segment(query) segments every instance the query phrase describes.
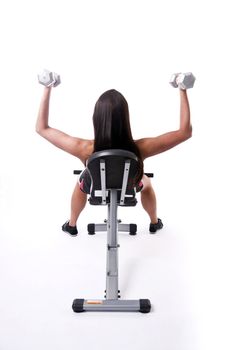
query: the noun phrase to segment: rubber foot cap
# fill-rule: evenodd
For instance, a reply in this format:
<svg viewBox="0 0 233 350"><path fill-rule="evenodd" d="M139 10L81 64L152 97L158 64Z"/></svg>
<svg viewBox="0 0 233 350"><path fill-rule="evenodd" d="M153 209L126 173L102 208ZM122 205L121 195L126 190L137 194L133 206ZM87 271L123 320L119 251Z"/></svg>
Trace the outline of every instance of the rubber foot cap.
<svg viewBox="0 0 233 350"><path fill-rule="evenodd" d="M149 313L151 310L151 303L149 299L141 299L139 300L140 304L140 310L138 310L142 313Z"/></svg>
<svg viewBox="0 0 233 350"><path fill-rule="evenodd" d="M84 299L75 299L73 302L72 307L73 311L78 313L83 312L85 311L83 307L84 305Z"/></svg>

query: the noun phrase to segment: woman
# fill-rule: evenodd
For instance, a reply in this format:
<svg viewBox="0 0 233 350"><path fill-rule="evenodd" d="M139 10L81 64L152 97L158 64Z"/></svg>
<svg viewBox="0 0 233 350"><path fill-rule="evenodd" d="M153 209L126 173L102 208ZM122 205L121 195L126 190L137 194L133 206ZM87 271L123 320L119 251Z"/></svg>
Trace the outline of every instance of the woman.
<svg viewBox="0 0 233 350"><path fill-rule="evenodd" d="M149 178L143 174L143 161L147 158L168 150L173 147L190 138L192 134L192 129L190 121L190 112L188 99L186 90L180 90L180 124L179 129L156 137L144 138L134 141L132 137L130 125L128 105L122 94L115 90L110 90L101 95L95 106L93 118L94 132L95 136L94 140L89 140L73 137L49 126L48 122L49 112L49 104L51 91L52 87L45 87L40 105L36 126L36 131L43 137L56 146L80 159L84 165L92 153L104 149L119 148L131 151L137 155L141 162L141 182L138 190L141 190L141 199L142 205L150 218L150 224L149 229L151 233L155 233L159 229L163 227L162 221L157 217L156 204L156 197ZM87 174L83 173L80 178L80 182L76 184L71 201L71 212L70 219L62 226L62 230L72 235L77 235L76 223L79 216L86 204L89 184Z"/></svg>

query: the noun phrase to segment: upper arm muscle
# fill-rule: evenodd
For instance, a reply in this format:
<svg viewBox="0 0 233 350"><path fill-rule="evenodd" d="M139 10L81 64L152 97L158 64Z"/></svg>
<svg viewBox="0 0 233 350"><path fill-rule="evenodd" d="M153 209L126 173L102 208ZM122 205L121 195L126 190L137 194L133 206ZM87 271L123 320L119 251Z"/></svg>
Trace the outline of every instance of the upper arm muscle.
<svg viewBox="0 0 233 350"><path fill-rule="evenodd" d="M74 137L71 136L59 130L52 128L48 127L39 134L43 137L57 147L77 157L83 161L83 162L88 158L89 154L88 150L90 149L91 144L91 140L86 140Z"/></svg>
<svg viewBox="0 0 233 350"><path fill-rule="evenodd" d="M150 138L144 138L137 141L136 142L140 150L143 159L150 157L168 150L174 147L184 141L188 138L182 131L178 130L176 131L169 132L159 136Z"/></svg>

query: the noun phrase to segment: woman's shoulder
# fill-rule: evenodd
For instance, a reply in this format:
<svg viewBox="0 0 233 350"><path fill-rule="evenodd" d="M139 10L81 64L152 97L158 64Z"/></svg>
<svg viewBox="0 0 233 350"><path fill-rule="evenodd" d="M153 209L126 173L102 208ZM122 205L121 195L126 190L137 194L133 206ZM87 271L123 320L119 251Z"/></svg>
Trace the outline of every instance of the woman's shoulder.
<svg viewBox="0 0 233 350"><path fill-rule="evenodd" d="M179 129L177 130L165 133L161 135L155 137L143 138L136 141L135 142L138 147L140 152L143 159L153 156L166 151L170 149L187 140L187 139L192 136L188 133L188 135L181 130Z"/></svg>
<svg viewBox="0 0 233 350"><path fill-rule="evenodd" d="M134 141L140 152L142 159L143 161L146 157L147 159L145 149L147 145L146 146L147 140L147 138L144 138L135 140Z"/></svg>
<svg viewBox="0 0 233 350"><path fill-rule="evenodd" d="M87 159L90 157L93 152L94 148L94 140L86 140L82 139L81 141L79 153L78 159L79 157L84 164L85 164Z"/></svg>

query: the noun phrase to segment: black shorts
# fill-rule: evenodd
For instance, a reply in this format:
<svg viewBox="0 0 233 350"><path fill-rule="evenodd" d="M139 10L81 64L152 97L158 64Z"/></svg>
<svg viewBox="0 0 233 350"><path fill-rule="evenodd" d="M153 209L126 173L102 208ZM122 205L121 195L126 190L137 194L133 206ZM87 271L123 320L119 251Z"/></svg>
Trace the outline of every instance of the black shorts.
<svg viewBox="0 0 233 350"><path fill-rule="evenodd" d="M87 169L85 169L81 174L79 180L80 187L81 191L87 194L90 194L91 182L91 178L89 174Z"/></svg>
<svg viewBox="0 0 233 350"><path fill-rule="evenodd" d="M81 191L87 194L90 194L91 182L91 178L87 169L85 169L81 174L79 180L80 187ZM136 192L140 192L142 190L143 186L143 182L141 180L136 187Z"/></svg>

